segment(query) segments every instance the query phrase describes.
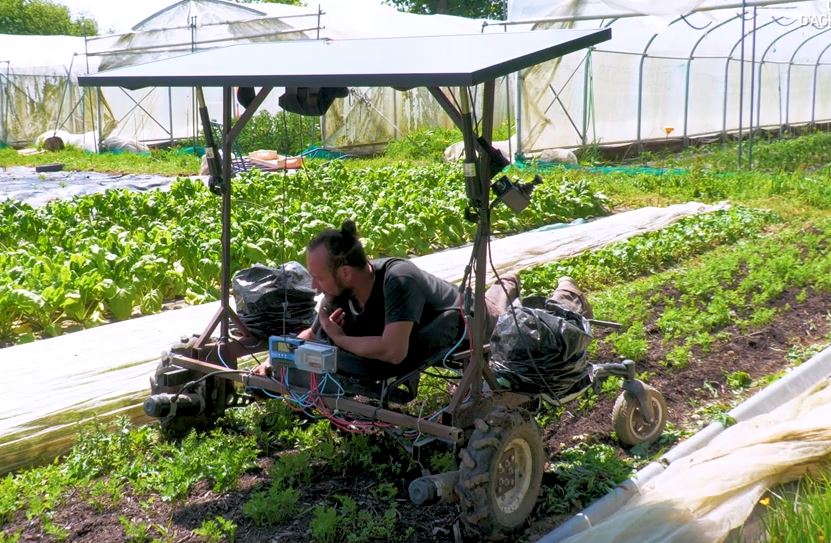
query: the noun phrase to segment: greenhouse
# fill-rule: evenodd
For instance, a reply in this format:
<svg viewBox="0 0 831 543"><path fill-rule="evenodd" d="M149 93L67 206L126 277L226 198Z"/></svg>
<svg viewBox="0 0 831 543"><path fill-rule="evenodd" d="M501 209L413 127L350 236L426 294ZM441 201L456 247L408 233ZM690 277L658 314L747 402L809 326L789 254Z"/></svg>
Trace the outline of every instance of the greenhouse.
<svg viewBox="0 0 831 543"><path fill-rule="evenodd" d="M406 14L365 1L360 9L330 0L300 7L277 4L235 4L214 0L182 0L155 12L134 25L129 33L83 38L58 37L34 41L27 36L1 36L5 58L0 58L0 142L23 145L50 129L84 135L82 147L95 149L108 135L151 143L182 140L199 136L192 89L82 90L77 86L77 75L213 48L261 41L534 31L546 28L611 28L612 40L601 45L504 78L497 85L496 120L518 134L515 150L526 154L546 149L592 145L619 146L624 154L630 145L687 145L694 140L733 137L760 129L775 131L822 124L831 118L830 8L826 2L774 0L735 2L687 1L660 8L640 0L590 0L563 2L557 6L538 0L508 1L508 21L474 20L451 16ZM423 90L352 89L347 97L336 102L321 123L324 145L345 148L382 145L421 127L450 126ZM219 95L209 92L206 98L212 115L218 115ZM53 51L62 51L64 63L55 65ZM274 98L265 105L272 112L279 109Z"/></svg>

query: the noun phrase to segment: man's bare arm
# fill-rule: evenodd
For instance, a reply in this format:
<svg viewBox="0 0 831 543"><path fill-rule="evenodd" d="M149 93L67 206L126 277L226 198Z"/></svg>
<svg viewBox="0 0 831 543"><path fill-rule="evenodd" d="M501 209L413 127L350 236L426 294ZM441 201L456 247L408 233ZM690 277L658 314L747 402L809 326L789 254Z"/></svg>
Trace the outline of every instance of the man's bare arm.
<svg viewBox="0 0 831 543"><path fill-rule="evenodd" d="M325 330L335 345L358 356L379 360L394 364L399 364L407 357L409 345L409 339L413 326L413 322L405 321L390 323L385 326L382 336L346 336L340 327L331 322L327 316L321 315L321 322Z"/></svg>

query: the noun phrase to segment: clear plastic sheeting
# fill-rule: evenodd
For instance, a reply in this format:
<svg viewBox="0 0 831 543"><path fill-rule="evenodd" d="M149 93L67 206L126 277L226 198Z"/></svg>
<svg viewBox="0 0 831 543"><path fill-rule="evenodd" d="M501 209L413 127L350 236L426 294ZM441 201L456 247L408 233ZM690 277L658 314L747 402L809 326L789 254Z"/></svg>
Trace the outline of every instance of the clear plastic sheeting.
<svg viewBox="0 0 831 543"><path fill-rule="evenodd" d="M316 13L309 28L301 29L250 6L212 0L185 0L167 6L134 25L130 33L90 38L87 42L87 56L100 62L98 71L138 64L204 50L237 44L281 40L298 40L317 37ZM174 140L196 135L201 131L193 90L188 88L149 88L134 90L105 87L102 91L104 102L118 121L117 127L107 134L147 141ZM215 119L221 110L221 89L205 89L206 102ZM272 94L264 105L265 110L277 111L277 92ZM302 13L309 14L316 10L302 7Z"/></svg>
<svg viewBox="0 0 831 543"><path fill-rule="evenodd" d="M76 196L101 192L110 189L127 189L137 191L144 191L154 189L166 189L176 178L155 175L137 174L124 175L93 172L60 171L39 173L29 167L12 167L7 169L0 168L0 200L13 200L36 207L40 207L55 199L68 199Z"/></svg>
<svg viewBox="0 0 831 543"><path fill-rule="evenodd" d="M0 35L0 143L31 143L38 135L47 130L63 129L77 133L89 130L93 125L93 117L97 115L88 94L75 84L66 84L96 65L94 61L88 66L83 56L84 38L64 36ZM105 106L101 112L101 122L110 127L113 122L111 112Z"/></svg>
<svg viewBox="0 0 831 543"><path fill-rule="evenodd" d="M767 413L756 416L726 429L706 445L685 457L675 460L661 473L644 484L639 493L614 514L584 531L559 543L599 542L634 543L714 543L724 541L729 531L742 525L766 490L780 484L797 479L826 460L831 452L831 382L826 378L802 394Z"/></svg>
<svg viewBox="0 0 831 543"><path fill-rule="evenodd" d="M719 135L759 126L769 128L831 121L831 102L822 98L831 94L831 9L825 1L748 1L743 16L738 1L694 0L658 3L641 0L573 0L557 3L540 0L509 1L509 24L448 16L401 13L374 0L323 0L304 6L253 3L241 5L211 0L185 0L171 5L144 19L126 34L89 38L0 36L0 140L19 142L54 127L80 133L95 128L105 136L111 134L143 141L172 140L198 136L199 126L191 89L104 89L100 107L95 91L84 94L76 87L76 73L96 73L99 61L108 68L239 43L296 39L330 39L509 32L559 27L583 29L609 27L613 39L587 51L573 53L498 81L496 89L496 127L509 120L519 128L519 149L525 153L597 143L606 144ZM347 98L338 100L322 122L325 145L351 148L383 144L419 128L451 125L425 89L354 88ZM220 93L212 88L205 95L212 116L219 119ZM52 57L45 73L29 50L62 54ZM281 90L276 89L262 107L274 113Z"/></svg>
<svg viewBox="0 0 831 543"><path fill-rule="evenodd" d="M401 91L385 87L351 87L349 97L335 102L323 119L323 141L326 146L347 150L367 147L371 150L376 146L384 146L390 141L401 138L421 128L456 128L453 123L440 107L427 89L419 88ZM504 123L511 122L511 107L508 98L510 87L507 83L508 78L499 78L495 87L494 126L498 127ZM481 107L481 87L477 87L472 97L477 109ZM458 101L458 93L454 93Z"/></svg>
<svg viewBox="0 0 831 543"><path fill-rule="evenodd" d="M776 4L748 1L744 16L739 2L690 0L663 4L638 0L574 0L557 5L539 0L512 0L509 4L509 20L537 21L528 24L507 26L510 30L553 28L612 28L612 39L596 47L523 71L520 83L520 145L523 152L596 143L603 144L671 138L686 138L747 130L749 126L775 127L831 120L831 102L822 98L831 92L831 6L826 2L784 0Z"/></svg>

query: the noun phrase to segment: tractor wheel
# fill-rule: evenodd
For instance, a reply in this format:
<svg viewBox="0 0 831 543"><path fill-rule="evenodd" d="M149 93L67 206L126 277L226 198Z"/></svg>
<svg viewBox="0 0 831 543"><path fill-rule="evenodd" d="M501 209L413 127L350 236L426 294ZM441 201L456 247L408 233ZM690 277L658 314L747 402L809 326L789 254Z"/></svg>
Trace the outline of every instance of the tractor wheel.
<svg viewBox="0 0 831 543"><path fill-rule="evenodd" d="M466 447L461 450L460 476L456 491L460 499L462 520L467 532L482 538L497 538L522 525L533 510L540 492L544 463L544 453L540 429L529 413L523 410L512 410L498 406L484 418L475 420L475 428Z"/></svg>
<svg viewBox="0 0 831 543"><path fill-rule="evenodd" d="M659 391L648 385L643 385L647 400L656 418L650 424L645 421L638 401L634 394L627 391L621 392L616 401L612 413L613 427L620 441L629 446L652 442L660 436L666 424L667 410L665 399Z"/></svg>

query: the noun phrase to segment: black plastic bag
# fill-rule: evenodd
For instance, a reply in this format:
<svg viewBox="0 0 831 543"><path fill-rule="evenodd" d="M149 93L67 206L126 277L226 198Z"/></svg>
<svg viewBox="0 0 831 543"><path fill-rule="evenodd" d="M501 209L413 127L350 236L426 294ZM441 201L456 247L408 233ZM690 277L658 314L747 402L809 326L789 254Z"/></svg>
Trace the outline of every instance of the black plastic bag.
<svg viewBox="0 0 831 543"><path fill-rule="evenodd" d="M588 367L585 352L592 339L589 322L580 315L564 308L551 301L540 298L528 298L523 300L522 305L506 312L499 317L490 340L491 350L490 367L498 376L510 382L514 389L534 393L546 393L555 398L564 397L577 382L585 378Z"/></svg>
<svg viewBox="0 0 831 543"><path fill-rule="evenodd" d="M297 333L311 326L315 315L315 292L311 285L312 280L308 271L299 263L291 261L275 269L259 264L239 271L233 276L232 287L238 313L242 321L252 334L257 337L265 337L287 333Z"/></svg>

